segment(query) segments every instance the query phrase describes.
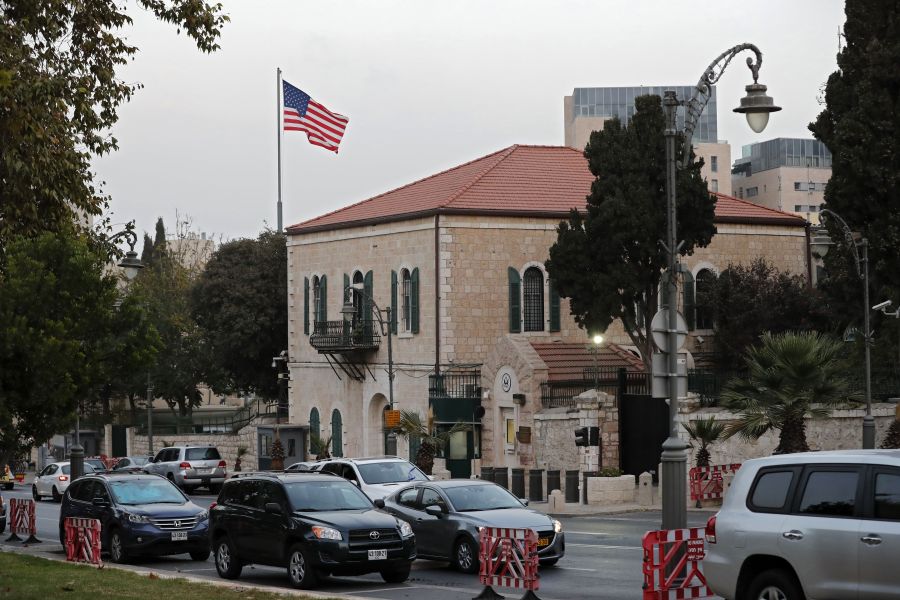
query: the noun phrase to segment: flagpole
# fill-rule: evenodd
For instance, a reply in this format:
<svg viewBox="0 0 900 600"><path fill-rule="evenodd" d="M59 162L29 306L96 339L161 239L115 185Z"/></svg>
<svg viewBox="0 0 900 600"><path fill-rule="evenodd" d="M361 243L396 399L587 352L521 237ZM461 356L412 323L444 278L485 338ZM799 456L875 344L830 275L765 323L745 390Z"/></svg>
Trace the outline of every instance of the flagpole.
<svg viewBox="0 0 900 600"><path fill-rule="evenodd" d="M277 201L277 229L278 233L282 233L283 228L282 211L282 154L281 150L283 130L282 121L283 115L281 106L282 104L282 90L281 69L277 67L276 113L278 158L277 175L278 200Z"/></svg>

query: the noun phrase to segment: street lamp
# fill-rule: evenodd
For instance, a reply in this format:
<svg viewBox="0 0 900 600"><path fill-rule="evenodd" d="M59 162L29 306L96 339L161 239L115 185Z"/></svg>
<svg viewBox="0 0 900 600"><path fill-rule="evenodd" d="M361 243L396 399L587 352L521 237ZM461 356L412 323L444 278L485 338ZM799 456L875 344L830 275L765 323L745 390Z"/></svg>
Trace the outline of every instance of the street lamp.
<svg viewBox="0 0 900 600"><path fill-rule="evenodd" d="M820 221L823 225L833 218L841 228L844 237L852 252L857 275L863 282L864 321L863 330L863 336L865 352L865 392L866 414L863 420L863 449L873 449L875 445L875 427L874 418L871 413L871 356L872 334L870 326L870 313L868 267L868 238L855 236L846 221L832 210L825 208L820 211ZM822 244L817 247L817 253L823 257L828 251L827 245Z"/></svg>
<svg viewBox="0 0 900 600"><path fill-rule="evenodd" d="M599 392L599 371L598 354L604 339L603 335L599 334L594 334L591 339L592 343L588 345L587 350L593 355L594 369L594 389Z"/></svg>
<svg viewBox="0 0 900 600"><path fill-rule="evenodd" d="M662 445L663 504L662 529L684 529L687 525L686 479L687 445L679 438L677 421L679 380L678 369L679 330L678 323L676 276L679 270L678 254L682 244L678 242L676 228L676 169L686 167L691 154L686 147L679 165L676 164L676 139L682 135L685 145L690 144L698 121L712 94L712 86L717 82L732 59L745 49L755 53L756 62L748 56L747 63L754 81L745 88L747 94L734 111L744 113L751 128L758 133L766 127L770 113L781 110L766 93L766 86L758 83L758 75L763 56L756 45L745 43L733 47L722 53L707 67L694 89L692 98L686 101L678 99L674 91L665 91L663 99L666 122L667 216L668 228L667 243L663 245L668 254L667 290L669 299L666 332L666 374L669 403L669 437ZM685 123L683 132L677 131L676 114L678 106L685 106Z"/></svg>
<svg viewBox="0 0 900 600"><path fill-rule="evenodd" d="M354 315L358 312L353 298L354 294L359 294L364 298L371 302L374 308L374 313L379 323L382 335L386 335L388 342L388 368L389 390L389 406L392 411L394 407L393 384L394 377L392 353L392 310L389 305L383 312L371 296L365 292L364 284L360 283L355 283L346 287L344 291L345 302L341 310L342 315ZM387 321L382 317L382 312L386 313Z"/></svg>

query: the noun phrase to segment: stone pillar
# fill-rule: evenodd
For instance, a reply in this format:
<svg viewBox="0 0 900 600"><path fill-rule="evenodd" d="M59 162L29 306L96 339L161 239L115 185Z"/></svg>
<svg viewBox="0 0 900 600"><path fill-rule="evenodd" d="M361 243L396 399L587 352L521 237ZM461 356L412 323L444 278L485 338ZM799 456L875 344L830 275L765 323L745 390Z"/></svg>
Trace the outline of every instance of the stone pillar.
<svg viewBox="0 0 900 600"><path fill-rule="evenodd" d="M654 490L652 483L652 475L648 472L644 472L639 476L638 489L638 504L641 506L651 506L655 503Z"/></svg>
<svg viewBox="0 0 900 600"><path fill-rule="evenodd" d="M104 425L104 430L103 443L101 453L109 457L113 457L112 446L112 426L113 425L109 424Z"/></svg>
<svg viewBox="0 0 900 600"><path fill-rule="evenodd" d="M560 490L554 490L550 492L548 499L548 513L558 513L565 505L565 500L563 492Z"/></svg>
<svg viewBox="0 0 900 600"><path fill-rule="evenodd" d="M446 460L442 458L435 457L432 471L432 475L438 480L449 480L451 477L450 471L446 467Z"/></svg>

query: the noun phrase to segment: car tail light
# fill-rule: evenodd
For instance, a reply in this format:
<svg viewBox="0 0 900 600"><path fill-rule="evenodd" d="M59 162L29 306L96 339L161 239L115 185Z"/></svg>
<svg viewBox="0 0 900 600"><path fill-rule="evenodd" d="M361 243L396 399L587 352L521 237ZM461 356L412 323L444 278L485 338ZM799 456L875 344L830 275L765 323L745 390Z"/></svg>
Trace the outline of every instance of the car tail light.
<svg viewBox="0 0 900 600"><path fill-rule="evenodd" d="M64 475L62 475L58 477L59 482L60 481L68 481L68 476Z"/></svg>
<svg viewBox="0 0 900 600"><path fill-rule="evenodd" d="M220 460L218 464L218 467L222 468L226 468L226 461L222 460Z"/></svg>
<svg viewBox="0 0 900 600"><path fill-rule="evenodd" d="M209 509L210 510L214 509L217 505L217 503L218 502L214 501L210 504Z"/></svg>
<svg viewBox="0 0 900 600"><path fill-rule="evenodd" d="M179 466L180 469L189 469L191 468L191 464L187 462L181 462Z"/></svg>
<svg viewBox="0 0 900 600"><path fill-rule="evenodd" d="M716 532L716 516L713 516L708 519L705 529L705 537L706 543L711 544L717 543Z"/></svg>

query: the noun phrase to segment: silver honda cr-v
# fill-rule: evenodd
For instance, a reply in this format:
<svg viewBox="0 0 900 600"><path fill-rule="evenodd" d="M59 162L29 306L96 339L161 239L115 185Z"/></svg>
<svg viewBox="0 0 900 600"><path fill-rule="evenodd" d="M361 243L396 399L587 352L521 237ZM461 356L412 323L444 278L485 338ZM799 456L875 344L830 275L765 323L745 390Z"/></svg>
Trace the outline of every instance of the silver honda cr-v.
<svg viewBox="0 0 900 600"><path fill-rule="evenodd" d="M900 450L848 450L784 455L746 461L737 473L720 511L709 519L706 530L707 551L703 566L709 588L729 600L835 600L840 599L883 600L900 598L900 454Z"/></svg>

